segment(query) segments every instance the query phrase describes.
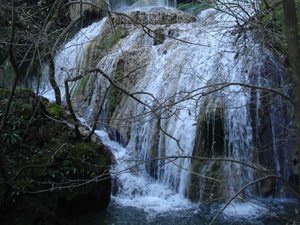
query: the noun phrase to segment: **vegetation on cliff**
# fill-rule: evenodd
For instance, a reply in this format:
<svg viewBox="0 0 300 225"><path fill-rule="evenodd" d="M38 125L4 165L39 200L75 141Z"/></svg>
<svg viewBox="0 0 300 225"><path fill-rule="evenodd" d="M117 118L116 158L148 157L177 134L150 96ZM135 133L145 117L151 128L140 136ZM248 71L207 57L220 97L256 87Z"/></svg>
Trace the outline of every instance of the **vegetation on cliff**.
<svg viewBox="0 0 300 225"><path fill-rule="evenodd" d="M12 102L11 111L7 119L7 124L1 136L3 153L2 157L4 164L2 173L5 174L6 179L2 178L0 183L1 201L1 214L2 224L53 224L72 217L87 210L98 210L106 208L110 200L111 181L109 173L110 157L107 150L99 143L77 141L74 137L73 130L68 125L68 117L60 107L53 103L49 103L47 99L37 96L27 89L17 88ZM2 88L0 92L0 118L2 117L9 90Z"/></svg>

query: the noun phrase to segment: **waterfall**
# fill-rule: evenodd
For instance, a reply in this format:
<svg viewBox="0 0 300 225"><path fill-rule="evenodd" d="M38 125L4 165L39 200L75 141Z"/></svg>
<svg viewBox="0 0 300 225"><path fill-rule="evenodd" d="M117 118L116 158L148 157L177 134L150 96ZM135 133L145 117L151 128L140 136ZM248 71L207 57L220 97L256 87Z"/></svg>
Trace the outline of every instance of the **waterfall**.
<svg viewBox="0 0 300 225"><path fill-rule="evenodd" d="M289 81L281 78L284 71L269 50L255 40L254 35L250 32L241 34L235 30L235 18L212 9L208 9L200 14L197 22L176 22L172 24L146 24L152 29L146 34L143 29L129 25L119 19L115 33L108 33L109 19L104 19L84 29L58 53L55 59L56 77L62 85L65 76L75 76L88 68L93 66L101 69L133 96L128 97L111 87L105 101L104 128L96 132L104 144L110 148L117 160L112 171L115 175L115 198L120 204L140 207L150 211L161 211L192 206L188 198L194 201L206 201L211 197L224 199L229 198L243 186L261 176L258 172L241 164L261 164L287 180L292 172L288 161L292 142L278 143L278 138L287 138L280 126L291 127L292 123L288 110L290 106L279 97L261 90L244 87L240 84L275 88L277 84L288 93ZM73 99L78 114L85 118L88 124L93 118L109 82L99 74L94 74L83 81L79 81L72 86ZM248 188L243 194L244 198L255 195L280 195L280 185L276 182L276 190L272 189L272 185L262 184ZM242 163L208 160L204 161L192 159L193 156L197 157L234 159ZM162 14L136 12L135 18L156 17ZM111 129L113 136L117 134L121 137L123 146L107 137ZM107 38L106 47L102 44L103 38ZM268 162L269 154L272 154L272 161ZM164 0L157 5L166 5ZM166 35L159 36L158 31ZM234 82L237 85L226 85ZM147 1L137 1L141 4ZM266 103L268 97L268 107Z"/></svg>
<svg viewBox="0 0 300 225"><path fill-rule="evenodd" d="M80 75L87 67L84 66L90 62L85 61L88 57L89 52L88 52L87 48L92 45L93 41L97 36L101 34L101 26L105 23L106 19L101 20L101 21L94 23L88 27L80 30L73 39L63 46L63 48L59 51L57 53L54 60L55 66L55 75L57 83L63 96L65 95L64 80L67 77L74 77ZM42 87L41 93L46 97L53 101L54 92L50 86L47 80L46 80Z"/></svg>
<svg viewBox="0 0 300 225"><path fill-rule="evenodd" d="M125 11L137 9L141 9L142 7L145 9L150 6L151 7L155 6L160 7L173 7L177 5L177 1L175 0L137 0L131 1L125 0L113 1L115 0L110 0L110 4L113 9L117 9L119 11Z"/></svg>

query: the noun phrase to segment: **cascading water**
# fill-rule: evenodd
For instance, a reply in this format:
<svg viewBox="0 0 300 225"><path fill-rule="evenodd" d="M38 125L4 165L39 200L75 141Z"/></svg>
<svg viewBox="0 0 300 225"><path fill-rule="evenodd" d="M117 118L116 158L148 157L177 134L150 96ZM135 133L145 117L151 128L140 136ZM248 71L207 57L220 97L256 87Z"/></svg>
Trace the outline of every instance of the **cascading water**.
<svg viewBox="0 0 300 225"><path fill-rule="evenodd" d="M110 1L109 1L111 6L119 11L127 11L135 9L140 9L142 8L147 9L147 7L151 7L155 6L160 7L171 7L176 6L177 2L176 0L136 0L132 1L122 0L116 1L112 0Z"/></svg>
<svg viewBox="0 0 300 225"><path fill-rule="evenodd" d="M64 79L67 77L74 77L82 73L86 69L85 65L89 63L85 61L87 57L88 53L87 49L92 43L97 36L101 34L101 28L102 24L104 24L106 19L105 19L93 24L87 28L84 28L78 32L76 36L69 42L64 46L62 50L58 52L55 58L55 76L57 81L57 85L59 86L63 97L65 92L64 85ZM44 96L52 100L54 95L53 89L50 86L46 80L46 84L42 85L43 88L42 93Z"/></svg>
<svg viewBox="0 0 300 225"><path fill-rule="evenodd" d="M125 96L110 87L105 107L106 125L113 127L113 131L122 137L124 147L109 139L105 130L96 131L103 143L109 147L115 156L117 162L112 171L115 175L115 199L120 205L138 207L151 212L163 212L179 209L193 207L192 203L187 199L207 201L213 198L228 199L242 187L253 180L259 175L252 169L235 162L195 161L192 156L209 158L222 157L236 160L248 164L262 164L288 180L292 170L288 164L290 140L278 146L277 139L285 137L280 126L292 127L291 120L286 111L289 106L280 98L281 102L271 103L279 98L268 94L270 111L267 117L261 113L265 99L263 91L232 84L245 84L273 88L276 78L268 79L268 74L273 72L269 69L276 66L276 70L283 74L282 69L274 59L271 53L260 44L255 43L252 33L239 34L234 27L236 18L210 9L201 13L196 23L146 24L149 29L147 33L137 27L123 28L128 30L120 34L119 40L95 63L94 57L100 45L101 35L107 35L106 30L109 23L107 18L84 29L59 52L55 59L57 79L63 81L64 76L74 76L92 65L98 67L115 80L117 84L131 93L131 97ZM81 93L87 99L78 113L88 121L94 118L97 103L103 96L103 90L109 86L109 82L100 75L95 74L83 83L90 88ZM273 194L279 196L279 183L275 189L264 184L259 186L257 191L254 186L248 187L241 198L250 198L248 196ZM265 118L270 120L272 146L263 139L265 134L262 125ZM267 163L266 154L258 152L267 144L274 155L271 163ZM135 19L147 15L147 22L157 15L137 13ZM74 95L83 82L79 81L71 87ZM119 95L116 106L111 104L113 93ZM282 89L288 87L288 82L281 79L280 84ZM129 74L121 79L118 74L123 73L126 69ZM157 35L157 31L163 31L164 37ZM127 59L134 60L133 68ZM221 183L218 188L214 182ZM164 0L159 4L166 5ZM134 72L135 78L129 75Z"/></svg>

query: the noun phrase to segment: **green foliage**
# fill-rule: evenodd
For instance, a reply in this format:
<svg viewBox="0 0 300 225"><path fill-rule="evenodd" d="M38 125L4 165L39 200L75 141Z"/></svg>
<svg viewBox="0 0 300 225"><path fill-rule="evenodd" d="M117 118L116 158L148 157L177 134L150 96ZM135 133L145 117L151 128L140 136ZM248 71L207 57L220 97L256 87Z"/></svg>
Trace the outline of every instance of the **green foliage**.
<svg viewBox="0 0 300 225"><path fill-rule="evenodd" d="M2 147L10 146L15 144L19 142L21 139L21 133L19 130L19 129L21 125L21 121L18 117L12 116L7 121L7 127L6 131L2 133L1 137L2 141ZM0 110L0 117L1 119L3 114Z"/></svg>
<svg viewBox="0 0 300 225"><path fill-rule="evenodd" d="M21 137L23 134L21 129L27 125L23 123L25 120L29 120L31 117L33 112L33 108L31 104L27 102L25 102L15 97L13 102L11 106L13 112L11 112L9 117L7 118L6 125L6 129L2 133L1 137L2 141L2 148L5 149L9 146L11 146L17 144L21 141ZM10 93L8 89L0 89L0 120L1 120L4 112L7 101L7 98L9 94ZM16 96L28 97L30 94L27 89L23 89L23 92L19 87L16 91Z"/></svg>
<svg viewBox="0 0 300 225"><path fill-rule="evenodd" d="M5 58L2 65L0 65L0 66L2 70L3 76L2 75L0 83L1 82L2 82L4 86L11 86L12 83L13 85L15 75L14 72L13 68L7 56L6 60Z"/></svg>
<svg viewBox="0 0 300 225"><path fill-rule="evenodd" d="M4 63L4 62L8 57L6 51L4 51L0 50L0 68ZM3 40L3 36L2 38L1 33L0 34L0 40ZM0 30L4 30L3 29L0 25Z"/></svg>
<svg viewBox="0 0 300 225"><path fill-rule="evenodd" d="M75 178L76 177L80 177L83 179L89 179L99 174L103 171L102 167L108 166L107 161L103 155L101 155L101 149L97 144L93 143L75 143L77 144L66 143L66 139L62 137L52 138L52 140L44 147L50 152L54 152L54 154L43 157L47 166L43 168L32 171L35 174L34 177L39 178L43 180L47 179L49 183L55 183L58 185L64 185L63 183Z"/></svg>
<svg viewBox="0 0 300 225"><path fill-rule="evenodd" d="M99 162L94 159L99 158L99 153L97 152L97 148L98 146L94 143L80 143L75 146L75 148L74 155L77 159L82 161L83 162L90 160L95 161L97 162L94 163L99 163ZM105 164L106 163L102 164L105 165Z"/></svg>
<svg viewBox="0 0 300 225"><path fill-rule="evenodd" d="M69 14L69 8L64 6L59 13L58 20L54 21L48 32L49 35L42 40L41 33L45 28L48 21L52 21L59 1L47 0L33 1L29 0L27 1L23 0L21 1L14 1L16 13L15 34L14 43L14 55L17 62L20 62L19 68L21 77L20 82L21 82L25 75L27 70L30 65L31 59L34 55L35 49L33 46L37 46L41 54L41 58L44 58L46 52L44 48L45 40L50 49L63 30L60 28L65 28L70 23ZM9 43L9 40L12 26L11 5L11 1L1 1L0 8L0 67L5 67L5 78L6 82L5 85L8 86L12 83L11 79L12 69L9 67L7 51L6 52L7 47L5 43ZM36 75L40 65L36 60L31 71L32 76Z"/></svg>
<svg viewBox="0 0 300 225"><path fill-rule="evenodd" d="M256 23L258 23L270 32L260 32L258 36L262 38L261 42L266 42L267 45L271 46L276 53L283 54L287 55L287 44L285 38L285 31L283 11L282 4L273 5L274 1L269 0L265 1L262 1L260 8L261 12L257 14L257 19ZM297 14L300 15L300 0L295 0ZM300 37L300 17L298 15L298 36Z"/></svg>
<svg viewBox="0 0 300 225"><path fill-rule="evenodd" d="M11 181L15 185L8 198L10 204L19 204L25 193L29 191L48 190L56 190L51 198L45 197L49 207L55 207L57 199L62 196L71 199L79 195L84 191L88 191L87 187L78 188L74 193L69 191L73 186L102 175L109 165L109 161L104 153L102 146L95 143L88 143L78 142L70 137L72 130L60 121L54 120L45 115L50 115L58 119L61 118L63 111L57 104L49 104L46 100L40 101L33 93L26 89L18 88L12 102L12 109L9 115L5 129L1 137L1 149L5 154L4 161ZM1 119L9 91L6 89L0 89L0 119ZM4 187L0 184L0 192ZM43 102L49 105L44 107ZM38 100L39 104L35 104Z"/></svg>
<svg viewBox="0 0 300 225"><path fill-rule="evenodd" d="M8 89L0 89L0 100L2 98L3 99L8 97L10 92L9 91Z"/></svg>
<svg viewBox="0 0 300 225"><path fill-rule="evenodd" d="M51 116L56 119L61 119L63 115L63 111L61 107L58 105L54 103L50 103L47 108L48 111Z"/></svg>

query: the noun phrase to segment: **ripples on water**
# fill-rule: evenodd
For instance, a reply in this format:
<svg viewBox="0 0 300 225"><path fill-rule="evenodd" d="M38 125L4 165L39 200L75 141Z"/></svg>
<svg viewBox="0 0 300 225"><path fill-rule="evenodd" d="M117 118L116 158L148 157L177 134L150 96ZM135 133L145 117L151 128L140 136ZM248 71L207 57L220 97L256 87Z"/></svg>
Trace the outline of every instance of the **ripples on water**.
<svg viewBox="0 0 300 225"><path fill-rule="evenodd" d="M157 224L178 224L182 225L187 224L191 225L208 224L223 206L222 204L213 204L205 206L195 206L189 209L173 210L161 213L159 212L146 212L144 209L130 206L122 206L113 198L106 212L87 214L73 222L72 225L102 225L107 224L124 225L131 224L135 225L148 224L152 225ZM256 225L269 224L275 225L288 224L299 224L300 220L297 215L295 209L300 207L296 200L286 199L282 200L274 199L264 199L261 201L256 201L257 204L251 203L243 203L230 205L220 216L214 224L225 225L240 225L242 224L247 225L258 224ZM255 208L254 208L248 204L252 204Z"/></svg>

